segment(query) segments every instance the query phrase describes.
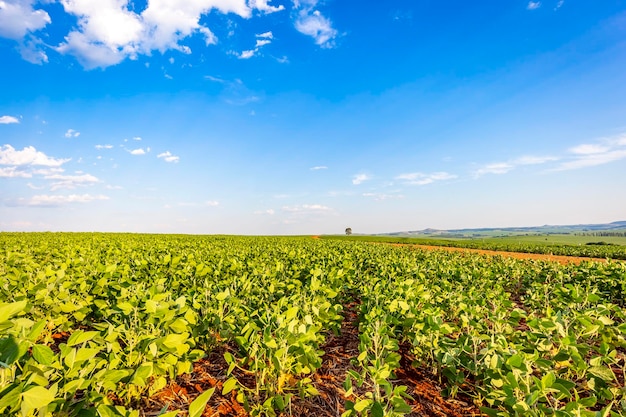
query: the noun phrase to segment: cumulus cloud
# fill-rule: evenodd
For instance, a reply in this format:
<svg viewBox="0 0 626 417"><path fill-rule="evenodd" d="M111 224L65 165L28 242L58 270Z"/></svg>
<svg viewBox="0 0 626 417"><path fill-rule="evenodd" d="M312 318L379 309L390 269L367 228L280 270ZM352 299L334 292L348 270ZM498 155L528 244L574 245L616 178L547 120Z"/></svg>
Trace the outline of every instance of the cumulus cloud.
<svg viewBox="0 0 626 417"><path fill-rule="evenodd" d="M249 0L248 4L251 8L259 10L260 12L268 14L284 10L286 8L282 5L274 6L269 5L269 0Z"/></svg>
<svg viewBox="0 0 626 417"><path fill-rule="evenodd" d="M95 145L95 148L99 150L108 149L112 149L113 147L113 145L107 144L103 145Z"/></svg>
<svg viewBox="0 0 626 417"><path fill-rule="evenodd" d="M64 136L67 138L75 138L80 136L80 132L76 131L73 129L68 129L65 134Z"/></svg>
<svg viewBox="0 0 626 417"><path fill-rule="evenodd" d="M0 2L0 37L3 37L15 40L21 40L30 33L37 31L43 28L52 21L46 11L42 9L34 9L33 4L37 1L33 0L5 0Z"/></svg>
<svg viewBox="0 0 626 417"><path fill-rule="evenodd" d="M248 59L254 56L256 51L257 50L243 50L238 56L238 58L243 59Z"/></svg>
<svg viewBox="0 0 626 417"><path fill-rule="evenodd" d="M34 165L52 167L58 167L71 160L69 159L61 159L50 157L41 152L36 150L33 146L29 146L20 151L15 149L10 145L7 144L0 147L0 165L8 165L19 166Z"/></svg>
<svg viewBox="0 0 626 417"><path fill-rule="evenodd" d="M20 121L16 118L12 116L4 115L5 116L0 116L0 124L18 124L19 122Z"/></svg>
<svg viewBox="0 0 626 417"><path fill-rule="evenodd" d="M48 207L60 206L71 203L87 203L97 201L108 200L109 197L102 195L96 195L84 194L80 195L76 194L70 195L36 195L28 199L22 199L18 200L18 205Z"/></svg>
<svg viewBox="0 0 626 417"><path fill-rule="evenodd" d="M154 51L176 50L185 54L192 53L190 47L181 43L188 37L198 35L204 38L205 45L213 45L219 41L210 28L200 23L202 17L215 10L223 14L233 13L244 18L250 18L254 9L263 14L274 13L285 9L283 5L274 6L267 0L191 0L150 0L147 8L140 13L134 12L128 0L61 0L66 12L77 17L79 26L69 33L57 48L59 52L74 55L85 68L105 67L116 64L127 58L136 59L138 55L149 55Z"/></svg>
<svg viewBox="0 0 626 417"><path fill-rule="evenodd" d="M626 134L614 137L602 139L595 143L582 144L569 149L570 159L563 162L554 169L558 171L577 169L601 165L620 160L626 159Z"/></svg>
<svg viewBox="0 0 626 417"><path fill-rule="evenodd" d="M528 2L527 6L527 10L535 10L541 7L541 2L539 1L532 1L532 0Z"/></svg>
<svg viewBox="0 0 626 417"><path fill-rule="evenodd" d="M167 151L157 155L157 158L160 158L167 162L174 163L175 163L179 162L180 158L179 157L172 154L168 151Z"/></svg>
<svg viewBox="0 0 626 417"><path fill-rule="evenodd" d="M149 152L150 152L150 148L145 149L141 148L136 148L138 149L129 150L128 152L132 155L136 155L136 156L140 155L144 155Z"/></svg>
<svg viewBox="0 0 626 417"><path fill-rule="evenodd" d="M352 184L357 185L359 185L365 181L370 180L371 178L369 175L365 174L356 174L358 175L354 175L352 180Z"/></svg>
<svg viewBox="0 0 626 417"><path fill-rule="evenodd" d="M433 183L437 181L451 180L457 178L456 175L445 172L437 172L429 174L420 173L419 171L414 173L408 173L399 175L394 179L399 180L408 185L425 185Z"/></svg>

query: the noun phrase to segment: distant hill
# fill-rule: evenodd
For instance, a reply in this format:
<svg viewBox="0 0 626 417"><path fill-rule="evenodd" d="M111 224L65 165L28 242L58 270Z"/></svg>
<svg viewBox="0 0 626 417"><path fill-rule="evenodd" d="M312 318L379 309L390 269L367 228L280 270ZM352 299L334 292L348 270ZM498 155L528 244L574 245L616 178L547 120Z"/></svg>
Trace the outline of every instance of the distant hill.
<svg viewBox="0 0 626 417"><path fill-rule="evenodd" d="M381 236L425 237L487 237L504 236L527 235L562 234L587 233L609 231L613 231L626 232L626 221L617 221L612 223L602 224L557 225L548 225L529 227L484 228L466 229L454 229L444 230L428 228L422 230L386 233L377 234Z"/></svg>

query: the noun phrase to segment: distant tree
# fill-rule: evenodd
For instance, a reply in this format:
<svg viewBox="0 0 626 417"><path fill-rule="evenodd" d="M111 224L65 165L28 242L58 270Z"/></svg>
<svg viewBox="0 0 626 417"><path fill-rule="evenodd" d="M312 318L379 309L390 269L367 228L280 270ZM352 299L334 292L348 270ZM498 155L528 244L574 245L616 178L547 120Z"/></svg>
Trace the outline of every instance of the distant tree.
<svg viewBox="0 0 626 417"><path fill-rule="evenodd" d="M345 234L347 235L351 235L352 233L352 229L349 227L345 229Z"/></svg>

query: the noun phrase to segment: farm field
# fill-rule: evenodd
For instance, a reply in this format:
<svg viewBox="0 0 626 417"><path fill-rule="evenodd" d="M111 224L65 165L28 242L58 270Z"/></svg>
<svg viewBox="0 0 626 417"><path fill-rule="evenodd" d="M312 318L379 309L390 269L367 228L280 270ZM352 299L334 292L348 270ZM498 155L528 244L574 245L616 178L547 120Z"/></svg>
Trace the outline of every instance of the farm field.
<svg viewBox="0 0 626 417"><path fill-rule="evenodd" d="M385 243L465 248L497 251L529 253L579 257L617 259L626 260L626 237L617 237L562 235L552 235L500 237L473 239L468 238L458 239L429 237L425 238L399 237L359 235L348 236L342 235L323 235L322 239Z"/></svg>
<svg viewBox="0 0 626 417"><path fill-rule="evenodd" d="M467 253L424 250L410 246L377 245L357 240L312 239L308 237L255 237L65 233L0 233L0 416L192 416L246 415L414 416L625 416L626 408L626 262L613 260L570 264Z"/></svg>

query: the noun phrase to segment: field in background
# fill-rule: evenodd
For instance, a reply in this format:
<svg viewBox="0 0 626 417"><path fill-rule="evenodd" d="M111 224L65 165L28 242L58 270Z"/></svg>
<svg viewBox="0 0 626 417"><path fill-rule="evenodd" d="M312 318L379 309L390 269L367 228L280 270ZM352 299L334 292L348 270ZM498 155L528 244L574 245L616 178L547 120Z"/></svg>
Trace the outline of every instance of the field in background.
<svg viewBox="0 0 626 417"><path fill-rule="evenodd" d="M626 260L626 237L604 236L554 235L524 235L500 237L464 238L437 237L433 236L425 237L366 235L326 235L318 236L322 239L385 243L390 243L435 246L467 248L513 252L545 254L581 257L618 259Z"/></svg>

